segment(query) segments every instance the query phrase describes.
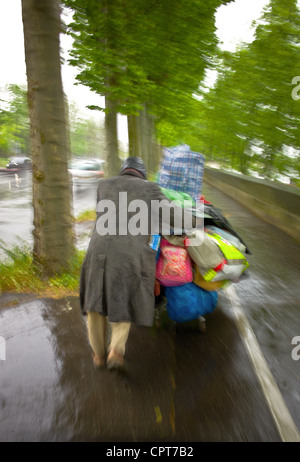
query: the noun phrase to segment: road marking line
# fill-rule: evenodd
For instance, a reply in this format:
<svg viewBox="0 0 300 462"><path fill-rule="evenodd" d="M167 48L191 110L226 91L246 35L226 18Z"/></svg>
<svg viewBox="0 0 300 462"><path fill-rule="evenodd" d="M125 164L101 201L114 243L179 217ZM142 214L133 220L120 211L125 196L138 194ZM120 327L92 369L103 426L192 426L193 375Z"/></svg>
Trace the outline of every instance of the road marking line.
<svg viewBox="0 0 300 462"><path fill-rule="evenodd" d="M283 442L300 442L300 433L292 418L274 378L265 359L262 351L260 347L246 315L240 303L238 295L233 285L225 289L225 291L230 299L238 328L247 351L253 364L254 370L260 383L267 402L279 433Z"/></svg>

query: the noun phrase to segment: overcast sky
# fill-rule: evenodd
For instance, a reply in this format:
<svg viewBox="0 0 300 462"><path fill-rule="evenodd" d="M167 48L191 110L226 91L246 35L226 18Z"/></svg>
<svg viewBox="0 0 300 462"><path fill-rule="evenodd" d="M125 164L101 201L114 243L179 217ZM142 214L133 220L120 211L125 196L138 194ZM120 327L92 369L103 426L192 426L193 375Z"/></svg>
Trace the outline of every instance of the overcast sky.
<svg viewBox="0 0 300 462"><path fill-rule="evenodd" d="M23 35L23 29L21 13L21 0L0 0L0 61L1 65L0 78L0 89L4 88L7 84L13 83L21 85L26 85L26 78ZM218 29L218 37L222 43L222 48L233 52L237 44L241 41L250 42L253 38L253 30L251 26L253 20L257 20L261 15L264 6L268 4L268 0L236 0L230 4L221 6L218 10L216 16L216 25ZM80 110L84 110L85 105L90 104L99 104L100 100L98 96L91 93L86 86L74 86L76 69L70 66L64 65L62 68L62 74L64 90L67 95L70 102L75 100ZM61 45L64 50L64 55L67 59L67 51L71 46L70 37L63 36L61 39ZM91 115L95 115L95 111L88 111Z"/></svg>

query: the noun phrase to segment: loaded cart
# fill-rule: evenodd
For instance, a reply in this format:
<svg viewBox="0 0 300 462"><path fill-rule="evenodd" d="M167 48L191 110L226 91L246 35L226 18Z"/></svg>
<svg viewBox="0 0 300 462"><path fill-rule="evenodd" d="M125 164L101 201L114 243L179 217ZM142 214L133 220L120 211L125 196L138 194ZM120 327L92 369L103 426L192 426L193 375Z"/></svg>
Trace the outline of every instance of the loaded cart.
<svg viewBox="0 0 300 462"><path fill-rule="evenodd" d="M163 320L171 320L174 324L196 321L200 331L205 331L206 326L205 315L214 311L218 302L218 291L239 280L249 266L246 254L250 252L245 243L235 231L219 209L205 199L202 193L202 188L204 168L204 158L202 154L191 151L187 144L170 149L166 149L158 177L158 184L168 199L176 201L177 205L189 208L197 218L197 225L189 234L161 236L156 261L156 285L155 290L156 300L155 321L157 326L161 325Z"/></svg>

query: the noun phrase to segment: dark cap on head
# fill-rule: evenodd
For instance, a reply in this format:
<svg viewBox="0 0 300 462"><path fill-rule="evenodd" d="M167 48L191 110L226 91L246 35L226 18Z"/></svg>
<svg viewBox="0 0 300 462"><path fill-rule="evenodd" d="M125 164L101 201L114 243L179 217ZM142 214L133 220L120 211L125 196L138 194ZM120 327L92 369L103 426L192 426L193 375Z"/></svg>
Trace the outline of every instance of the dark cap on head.
<svg viewBox="0 0 300 462"><path fill-rule="evenodd" d="M147 178L147 171L143 161L140 157L131 156L133 157L128 157L124 162L121 168L120 174L122 174L125 170L132 169L137 171L142 174L145 179Z"/></svg>

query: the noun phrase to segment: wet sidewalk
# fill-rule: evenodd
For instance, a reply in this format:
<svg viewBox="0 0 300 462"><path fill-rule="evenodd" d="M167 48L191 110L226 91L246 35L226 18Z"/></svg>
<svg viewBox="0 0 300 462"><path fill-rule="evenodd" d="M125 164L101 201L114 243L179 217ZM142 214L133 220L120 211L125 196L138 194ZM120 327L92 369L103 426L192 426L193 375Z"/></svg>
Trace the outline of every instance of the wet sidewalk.
<svg viewBox="0 0 300 462"><path fill-rule="evenodd" d="M145 328L133 326L130 333L126 354L126 374L94 369L86 333L85 317L80 314L78 297L57 299L38 297L34 295L3 294L0 298L0 334L5 340L5 360L0 360L0 441L5 442L181 442L204 442L281 441L279 437L231 315L228 310L226 298L220 295L218 309L206 317L207 331L201 334L193 324L173 326L166 324L160 328Z"/></svg>

